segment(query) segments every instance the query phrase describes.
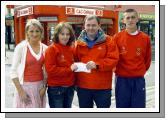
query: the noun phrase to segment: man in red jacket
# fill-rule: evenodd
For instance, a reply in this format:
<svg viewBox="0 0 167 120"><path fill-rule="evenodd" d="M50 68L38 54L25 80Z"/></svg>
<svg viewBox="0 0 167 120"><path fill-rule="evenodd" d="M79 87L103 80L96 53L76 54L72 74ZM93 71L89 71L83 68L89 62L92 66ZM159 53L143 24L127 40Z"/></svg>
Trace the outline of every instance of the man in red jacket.
<svg viewBox="0 0 167 120"><path fill-rule="evenodd" d="M145 81L144 76L147 70L149 69L151 61L151 47L150 40L149 36L142 32L138 30L137 31L137 27L136 23L138 22L138 13L133 9L127 9L124 14L124 22L126 25L126 29L118 33L114 36L114 40L117 44L119 51L119 58L118 65L117 63L115 74L116 72L116 87L115 91L116 99L116 107L119 108L144 108L145 106L146 97L145 86Z"/></svg>
<svg viewBox="0 0 167 120"><path fill-rule="evenodd" d="M79 103L79 107L84 108L91 108L93 107L93 103L95 103L98 108L109 108L111 104L111 97L112 81L112 77L113 69L116 65L118 61L119 56L118 49L115 43L110 36L106 35L102 29L100 27L100 21L98 17L94 15L90 15L92 16L86 16L84 26L85 28L81 33L77 41L76 51L75 51L78 62L81 62L86 64L87 69L91 70L91 72L89 73L83 72L79 72L77 75L77 85L78 87L77 92Z"/></svg>

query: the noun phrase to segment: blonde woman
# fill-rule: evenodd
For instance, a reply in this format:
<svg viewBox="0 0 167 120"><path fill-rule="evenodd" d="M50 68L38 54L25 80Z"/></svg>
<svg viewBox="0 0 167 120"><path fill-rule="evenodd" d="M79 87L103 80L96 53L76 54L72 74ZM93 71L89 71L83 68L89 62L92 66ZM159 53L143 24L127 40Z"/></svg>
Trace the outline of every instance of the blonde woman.
<svg viewBox="0 0 167 120"><path fill-rule="evenodd" d="M43 35L44 30L41 24L38 20L34 19L31 19L27 22L25 30L26 34L26 40L24 40L16 46L14 53L10 76L16 88L16 90L14 106L18 108L42 108L46 106L46 97L45 99L46 84L44 72L44 53L47 47L47 46L40 42L42 41Z"/></svg>

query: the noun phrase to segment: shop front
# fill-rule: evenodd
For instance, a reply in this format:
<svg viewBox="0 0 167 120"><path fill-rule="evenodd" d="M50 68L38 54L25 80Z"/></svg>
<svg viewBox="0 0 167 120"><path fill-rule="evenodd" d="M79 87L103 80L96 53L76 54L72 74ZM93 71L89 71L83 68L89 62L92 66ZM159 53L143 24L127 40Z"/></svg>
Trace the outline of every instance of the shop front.
<svg viewBox="0 0 167 120"><path fill-rule="evenodd" d="M66 10L67 20L73 27L75 31L76 36L77 38L84 27L83 24L85 15L97 15L100 19L101 28L103 29L105 33L112 36L113 35L118 31L116 26L117 20L117 13L115 13L111 11L102 10L90 9L82 8L70 7L66 7ZM108 13L108 17L107 15ZM114 21L116 22L113 22Z"/></svg>
<svg viewBox="0 0 167 120"><path fill-rule="evenodd" d="M153 14L139 14L140 22L139 20L138 27L139 29L144 32L150 36L152 45L155 45L155 15Z"/></svg>
<svg viewBox="0 0 167 120"><path fill-rule="evenodd" d="M27 20L32 19L34 18L39 20L42 24L44 28L44 39L42 42L48 45L52 43L52 39L54 34L54 29L55 27L58 23L63 21L68 22L71 24L75 32L76 36L77 37L78 37L83 28L83 24L84 18L86 15L96 15L100 17L101 19L101 26L104 31L108 34L110 35L114 35L117 31L118 33L118 13L110 10L93 9L87 8L73 7L65 6L61 6L41 5L36 5L32 6L25 5L27 6L20 6L15 8L14 22L15 24L15 40L16 44L25 39L25 27Z"/></svg>

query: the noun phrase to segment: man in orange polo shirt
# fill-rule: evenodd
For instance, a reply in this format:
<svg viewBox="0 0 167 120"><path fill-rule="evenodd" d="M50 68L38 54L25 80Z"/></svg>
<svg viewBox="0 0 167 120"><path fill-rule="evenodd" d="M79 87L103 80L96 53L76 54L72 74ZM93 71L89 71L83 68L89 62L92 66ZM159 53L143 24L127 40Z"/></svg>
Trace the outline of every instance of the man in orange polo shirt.
<svg viewBox="0 0 167 120"><path fill-rule="evenodd" d="M118 49L116 45L110 36L106 35L102 29L100 27L100 21L98 17L94 15L90 15L92 16L87 16L85 17L84 26L85 28L81 33L78 39L75 53L78 61L86 64L87 69L91 70L91 72L89 73L83 72L79 72L77 75L77 85L78 87L77 92L79 103L79 107L82 108L92 108L93 106L93 102L95 102L96 106L99 108L109 108L111 104L111 97L112 81L112 77L113 69L116 65L118 61L119 56Z"/></svg>
<svg viewBox="0 0 167 120"><path fill-rule="evenodd" d="M145 81L144 76L147 70L149 69L151 61L151 47L150 40L149 36L142 32L138 30L137 31L137 27L136 23L138 22L138 13L133 9L127 9L124 14L124 22L126 25L126 29L118 33L114 36L114 40L117 44L119 51L119 59L118 63L116 67L116 87L115 91L116 99L116 107L119 108L144 108L145 106L146 97L145 86Z"/></svg>

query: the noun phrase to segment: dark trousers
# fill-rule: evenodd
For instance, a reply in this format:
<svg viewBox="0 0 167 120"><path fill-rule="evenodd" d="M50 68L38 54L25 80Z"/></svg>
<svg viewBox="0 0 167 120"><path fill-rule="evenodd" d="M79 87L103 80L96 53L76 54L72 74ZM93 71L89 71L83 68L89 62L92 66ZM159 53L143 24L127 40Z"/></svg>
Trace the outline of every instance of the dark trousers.
<svg viewBox="0 0 167 120"><path fill-rule="evenodd" d="M48 93L49 104L50 108L71 108L72 103L74 94L74 87L64 87L58 86L60 87L48 87L47 93Z"/></svg>
<svg viewBox="0 0 167 120"><path fill-rule="evenodd" d="M117 76L116 75L115 88L116 105L117 108L145 108L146 97L145 86L145 81L144 77L128 78Z"/></svg>
<svg viewBox="0 0 167 120"><path fill-rule="evenodd" d="M93 108L94 103L95 101L95 103L98 109L99 108L109 108L111 104L111 89L103 90L95 90L89 89L79 88L78 86L77 91L77 92L79 103L79 107L82 108Z"/></svg>

